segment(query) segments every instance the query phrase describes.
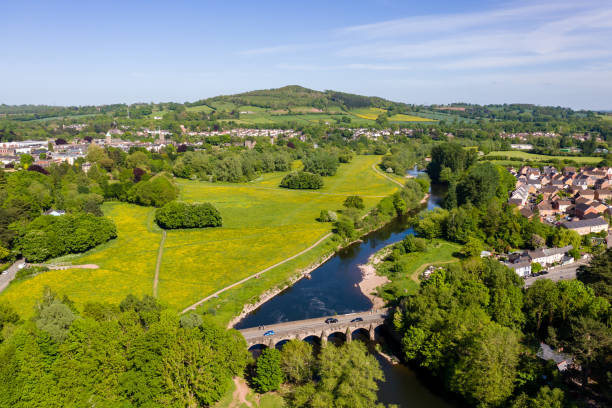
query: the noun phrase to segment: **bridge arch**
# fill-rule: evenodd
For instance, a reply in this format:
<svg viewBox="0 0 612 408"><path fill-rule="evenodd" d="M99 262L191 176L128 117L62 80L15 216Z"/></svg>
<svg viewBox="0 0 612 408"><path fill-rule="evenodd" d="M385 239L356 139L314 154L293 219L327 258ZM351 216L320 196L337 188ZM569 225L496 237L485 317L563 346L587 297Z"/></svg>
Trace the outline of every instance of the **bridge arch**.
<svg viewBox="0 0 612 408"><path fill-rule="evenodd" d="M321 339L319 335L311 334L309 334L302 338L301 340L313 345L320 345L321 343Z"/></svg>
<svg viewBox="0 0 612 408"><path fill-rule="evenodd" d="M330 342L335 345L339 345L347 341L347 337L345 332L341 330L334 330L336 331L331 331L327 336L327 341Z"/></svg>
<svg viewBox="0 0 612 408"><path fill-rule="evenodd" d="M291 340L292 339L284 339L277 341L274 347L279 350L282 350L283 346Z"/></svg>
<svg viewBox="0 0 612 408"><path fill-rule="evenodd" d="M367 328L361 327L362 328L357 328L352 330L351 335L351 340L354 340L367 341L371 340L370 333L370 332Z"/></svg>

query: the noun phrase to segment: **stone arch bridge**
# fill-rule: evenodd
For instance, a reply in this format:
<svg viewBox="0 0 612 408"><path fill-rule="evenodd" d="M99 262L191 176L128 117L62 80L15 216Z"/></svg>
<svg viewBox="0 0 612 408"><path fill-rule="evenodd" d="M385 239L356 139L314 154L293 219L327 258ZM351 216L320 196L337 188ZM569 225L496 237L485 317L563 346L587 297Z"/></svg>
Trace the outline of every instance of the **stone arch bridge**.
<svg viewBox="0 0 612 408"><path fill-rule="evenodd" d="M287 322L264 326L263 328L257 327L239 330L246 340L249 349L258 345L272 348L289 340L293 339L306 340L313 337L319 338L321 342L326 342L330 337L339 335L349 342L355 334L360 333L372 340L375 340L375 331L384 324L387 314L387 309L362 312L343 315L327 316L311 319ZM336 318L338 323L324 323L327 318ZM266 336L264 334L272 330L274 334Z"/></svg>

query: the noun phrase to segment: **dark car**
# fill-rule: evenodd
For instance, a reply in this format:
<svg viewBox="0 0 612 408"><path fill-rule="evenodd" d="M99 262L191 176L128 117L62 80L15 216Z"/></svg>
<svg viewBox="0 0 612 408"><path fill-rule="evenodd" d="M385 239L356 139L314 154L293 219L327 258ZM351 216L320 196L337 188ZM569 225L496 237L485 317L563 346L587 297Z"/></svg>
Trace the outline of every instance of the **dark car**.
<svg viewBox="0 0 612 408"><path fill-rule="evenodd" d="M359 317L352 319L351 322L363 322L363 318Z"/></svg>
<svg viewBox="0 0 612 408"><path fill-rule="evenodd" d="M334 323L338 323L338 319L334 318L327 318L325 321L325 323L330 324Z"/></svg>
<svg viewBox="0 0 612 408"><path fill-rule="evenodd" d="M270 336L275 334L276 333L272 330L270 330L266 332L265 331L264 336Z"/></svg>

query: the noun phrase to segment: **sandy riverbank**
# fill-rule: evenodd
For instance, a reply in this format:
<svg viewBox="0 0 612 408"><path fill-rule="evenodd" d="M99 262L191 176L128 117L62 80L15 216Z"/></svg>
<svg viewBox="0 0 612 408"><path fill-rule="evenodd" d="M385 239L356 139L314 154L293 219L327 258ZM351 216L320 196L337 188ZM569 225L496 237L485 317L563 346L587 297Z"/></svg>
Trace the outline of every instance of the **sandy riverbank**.
<svg viewBox="0 0 612 408"><path fill-rule="evenodd" d="M383 260L387 255L391 247L387 247L374 254L368 259L368 263L359 266L359 268L362 272L362 280L359 284L360 289L365 296L372 302L374 311L385 307L385 303L383 299L376 295L376 289L379 287L391 281L386 277L377 275L375 266Z"/></svg>

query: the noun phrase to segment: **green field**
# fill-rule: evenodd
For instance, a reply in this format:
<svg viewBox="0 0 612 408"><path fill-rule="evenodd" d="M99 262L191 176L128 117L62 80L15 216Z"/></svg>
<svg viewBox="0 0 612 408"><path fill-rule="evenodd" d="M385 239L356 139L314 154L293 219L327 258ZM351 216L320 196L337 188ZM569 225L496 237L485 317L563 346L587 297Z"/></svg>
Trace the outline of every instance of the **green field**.
<svg viewBox="0 0 612 408"><path fill-rule="evenodd" d="M181 191L180 199L189 202L211 202L220 210L224 221L223 228L168 231L160 271L158 293L161 301L175 309L180 310L224 287L298 253L311 246L331 230L331 223L320 223L315 220L321 209L340 209L346 196L357 194L362 196L367 206L372 207L383 197L396 191L398 186L374 171L371 167L381 161L379 156L357 156L351 163L341 165L336 176L324 178L325 188L315 191L282 190L278 185L284 173L267 174L250 183L230 184L177 180ZM61 294L66 294L80 306L89 300L118 302L128 293L151 294L161 231L152 221L154 209L122 203L104 203L104 213L115 221L118 227L118 238L85 254L61 259L76 264L92 263L101 266L98 270L73 269L62 271L51 271L12 285L0 296L28 314L46 284ZM335 244L329 239L316 248L281 266L228 292L203 307L214 307L223 321L229 320L244 304L271 287L283 283L298 269L306 267L333 250Z"/></svg>
<svg viewBox="0 0 612 408"><path fill-rule="evenodd" d="M523 151L492 151L484 157L493 156L505 156L511 158L518 158L526 160L535 161L542 161L544 162L554 160L570 160L578 163L584 165L594 165L599 163L603 159L600 157L578 156L549 156L545 155L528 153Z"/></svg>

